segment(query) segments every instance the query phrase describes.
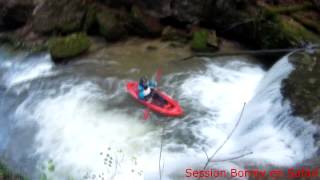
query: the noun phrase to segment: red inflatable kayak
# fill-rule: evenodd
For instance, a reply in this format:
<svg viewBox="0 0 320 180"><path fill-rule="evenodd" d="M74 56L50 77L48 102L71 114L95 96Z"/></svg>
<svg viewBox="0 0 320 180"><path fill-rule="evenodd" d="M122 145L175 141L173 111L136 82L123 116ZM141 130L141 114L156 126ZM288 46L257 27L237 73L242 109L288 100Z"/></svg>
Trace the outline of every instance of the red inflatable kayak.
<svg viewBox="0 0 320 180"><path fill-rule="evenodd" d="M132 97L141 103L146 106L150 109L161 114L168 116L179 116L183 115L183 111L181 107L180 107L178 103L167 95L160 91L157 91L157 92L168 104L162 107L152 102L150 102L144 101L139 99L138 94L138 82L130 82L126 85L128 93L131 94Z"/></svg>

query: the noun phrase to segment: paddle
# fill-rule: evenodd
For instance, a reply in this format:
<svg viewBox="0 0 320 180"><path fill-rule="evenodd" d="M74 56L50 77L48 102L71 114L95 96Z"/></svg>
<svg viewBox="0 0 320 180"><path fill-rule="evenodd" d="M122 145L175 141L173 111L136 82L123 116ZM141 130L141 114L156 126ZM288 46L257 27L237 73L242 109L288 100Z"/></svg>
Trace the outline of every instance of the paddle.
<svg viewBox="0 0 320 180"><path fill-rule="evenodd" d="M158 69L156 72L155 79L157 83L158 84L159 84L161 77L161 69ZM147 106L147 109L144 110L144 117L143 115L144 119L144 120L148 120L150 116L150 110Z"/></svg>

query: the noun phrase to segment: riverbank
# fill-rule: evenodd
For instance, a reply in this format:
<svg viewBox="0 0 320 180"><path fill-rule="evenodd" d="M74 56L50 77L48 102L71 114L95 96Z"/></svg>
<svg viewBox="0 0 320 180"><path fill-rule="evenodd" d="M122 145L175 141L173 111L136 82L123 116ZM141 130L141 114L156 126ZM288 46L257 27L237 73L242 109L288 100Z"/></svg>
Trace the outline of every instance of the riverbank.
<svg viewBox="0 0 320 180"><path fill-rule="evenodd" d="M88 36L98 36L109 44L135 36L146 38L160 38L165 41L174 41L181 44L187 44L191 50L199 52L215 52L221 48L221 38L227 38L245 45L251 49L261 49L299 47L309 43L320 43L318 22L320 17L315 1L300 1L296 0L284 1L248 1L240 0L236 2L218 1L200 1L196 3L187 0L183 1L163 1L159 0L150 2L137 0L127 1L111 1L81 0L61 1L57 2L48 0L37 1L29 0L11 0L0 2L0 23L1 39L18 47L26 47L35 51L48 49L56 60L71 58L88 51L91 44L87 39Z"/></svg>

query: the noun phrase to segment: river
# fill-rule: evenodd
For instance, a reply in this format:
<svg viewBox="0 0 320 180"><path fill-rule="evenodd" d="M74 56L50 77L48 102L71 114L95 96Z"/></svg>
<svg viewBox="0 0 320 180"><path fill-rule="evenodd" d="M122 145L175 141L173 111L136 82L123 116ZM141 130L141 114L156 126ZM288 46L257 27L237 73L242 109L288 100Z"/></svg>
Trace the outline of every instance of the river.
<svg viewBox="0 0 320 180"><path fill-rule="evenodd" d="M95 179L159 179L159 151L161 144L162 127L165 127L163 138L162 166L163 179L184 179L186 168L201 169L206 162L206 154L211 155L220 146L236 124L244 104L246 102L244 113L236 130L230 139L214 158L218 161L249 153L249 155L231 161L210 163L210 167L219 169L236 168L240 169L249 164L267 168L269 165L283 167L292 166L309 158L316 152L313 136L315 127L299 118L291 116L289 102L284 101L280 92L281 82L294 69L288 62L288 58L284 57L269 70L264 69L260 64L245 57L228 57L213 59L205 58L173 63L169 61L163 62L152 56L144 58L127 50L122 53L129 53L126 58L114 58L118 56L105 56L94 60L86 58L63 65L55 65L47 53L32 54L25 52L13 52L5 48L0 48L0 157L10 167L33 179L38 179L43 174L52 179ZM179 102L186 112L182 118L169 118L152 113L149 121L143 121L143 107L132 99L125 91L125 84L130 80L136 80L143 74L151 75L160 67L163 72L159 87Z"/></svg>

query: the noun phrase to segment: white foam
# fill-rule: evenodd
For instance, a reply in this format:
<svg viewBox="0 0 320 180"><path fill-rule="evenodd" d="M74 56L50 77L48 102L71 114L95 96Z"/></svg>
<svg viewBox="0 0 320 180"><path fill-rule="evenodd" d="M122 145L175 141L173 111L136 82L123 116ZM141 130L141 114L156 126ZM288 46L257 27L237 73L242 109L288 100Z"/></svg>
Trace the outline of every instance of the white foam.
<svg viewBox="0 0 320 180"><path fill-rule="evenodd" d="M20 83L32 80L39 77L43 77L49 75L50 75L52 67L54 66L49 55L48 54L44 54L39 57L31 57L27 58L24 56L19 56L19 58L15 60L11 59L11 62L5 61L4 65L2 66L8 68L3 76L3 80L4 80L7 87L11 87Z"/></svg>
<svg viewBox="0 0 320 180"><path fill-rule="evenodd" d="M281 166L292 165L312 155L314 151L312 135L313 127L300 119L290 116L290 108L288 103L282 103L282 97L280 91L280 82L291 70L286 57L265 76L266 72L258 66L238 61L226 62L225 64L209 63L204 71L200 71L185 79L177 80L181 86L174 89L176 93L173 97L178 99L183 106L188 105L186 115L184 119L173 120L167 133L172 136L180 128L181 135L166 140L163 152L164 172L164 179L174 179L178 176L183 177L186 168L202 167L206 159L202 147L211 155L229 134L236 122L244 102L248 102L243 118L234 135L217 156L216 159L222 159L245 152L253 151L252 155L230 162L215 164L215 167L241 167L242 163L249 161L256 163L268 163ZM123 104L125 108L116 110L107 108L114 97L125 101L123 89L104 93L97 84L90 82L78 84L68 84L66 79L58 88L71 89L56 96L47 96L36 101L31 95L16 111L16 115L19 119L20 126L29 121L38 123L39 131L36 135L36 154L41 156L40 164L52 158L56 167L54 172L46 172L54 179L63 179L70 175L78 179L88 173L92 176L104 173L104 177L118 179L158 179L158 163L161 129L153 124L141 122L141 116L133 113L128 114L125 110L127 103ZM107 152L115 159L119 161L116 169L115 163L110 168L102 162ZM192 142L196 145L189 145L183 140L184 132L194 134L199 142ZM294 132L301 127L309 130L298 135ZM182 147L180 151L172 152L171 147ZM166 78L181 76L181 73L175 73ZM114 83L113 79L106 79L107 82ZM182 121L182 125L180 126L176 121ZM291 124L300 125L296 127Z"/></svg>

